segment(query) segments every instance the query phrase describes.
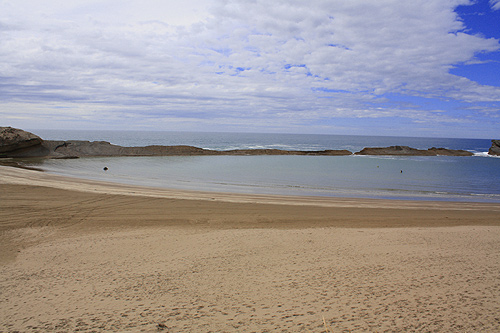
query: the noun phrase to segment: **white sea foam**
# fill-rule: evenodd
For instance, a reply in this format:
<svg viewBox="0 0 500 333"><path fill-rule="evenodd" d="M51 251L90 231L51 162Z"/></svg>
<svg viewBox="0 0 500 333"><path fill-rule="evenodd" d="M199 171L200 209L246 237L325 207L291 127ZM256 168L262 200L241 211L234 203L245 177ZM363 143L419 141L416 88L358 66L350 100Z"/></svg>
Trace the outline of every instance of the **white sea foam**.
<svg viewBox="0 0 500 333"><path fill-rule="evenodd" d="M492 155L487 152L478 152L474 153L474 156L481 157L487 157L496 158L500 158L500 156Z"/></svg>

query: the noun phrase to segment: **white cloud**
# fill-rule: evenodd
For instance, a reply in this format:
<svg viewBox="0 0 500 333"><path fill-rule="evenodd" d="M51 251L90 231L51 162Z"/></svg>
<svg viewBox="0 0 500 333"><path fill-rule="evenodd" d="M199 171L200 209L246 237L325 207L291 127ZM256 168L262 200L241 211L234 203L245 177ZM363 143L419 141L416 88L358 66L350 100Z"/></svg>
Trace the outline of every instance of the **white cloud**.
<svg viewBox="0 0 500 333"><path fill-rule="evenodd" d="M493 10L500 10L500 0L490 0L490 4Z"/></svg>
<svg viewBox="0 0 500 333"><path fill-rule="evenodd" d="M195 0L181 2L153 0L143 1L35 1L15 0L0 3L0 76L4 78L0 93L3 103L24 104L24 108L49 101L73 108L52 110L46 114L97 120L107 110L113 114L123 113L135 119L182 119L191 121L207 119L229 123L279 121L288 122L288 126L329 117L357 117L402 116L401 109L379 108L380 97L387 93L407 94L471 102L500 102L499 87L488 87L448 73L452 66L473 60L478 53L499 50L499 41L466 34L453 8L471 1L416 0L411 2L394 0L368 1L364 0L270 1L223 0L210 2Z"/></svg>

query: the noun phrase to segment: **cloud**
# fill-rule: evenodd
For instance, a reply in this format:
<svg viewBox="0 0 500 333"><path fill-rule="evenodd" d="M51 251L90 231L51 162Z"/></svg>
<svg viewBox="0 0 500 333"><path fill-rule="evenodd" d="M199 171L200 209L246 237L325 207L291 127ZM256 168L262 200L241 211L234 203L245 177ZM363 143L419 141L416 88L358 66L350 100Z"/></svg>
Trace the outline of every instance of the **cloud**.
<svg viewBox="0 0 500 333"><path fill-rule="evenodd" d="M35 105L50 102L72 109L50 109L47 114L98 122L105 113L117 122L133 119L148 126L155 126L162 119L201 123L208 122L230 124L281 122L290 128L336 117L371 117L406 116L412 119L425 112L381 106L387 93L453 100L465 103L500 103L500 88L483 85L449 73L451 68L474 60L478 54L499 51L498 40L467 34L466 29L454 10L457 5L468 5L470 1L419 0L407 2L393 0L369 1L364 0L268 1L223 0L210 2L192 0L180 6L177 1L44 1L4 1L0 6L0 75L4 77L0 91L2 103L31 108ZM38 105L33 115L39 114L44 107ZM494 9L500 3L491 1Z"/></svg>
<svg viewBox="0 0 500 333"><path fill-rule="evenodd" d="M489 1L491 6L493 10L500 10L500 0L491 0Z"/></svg>

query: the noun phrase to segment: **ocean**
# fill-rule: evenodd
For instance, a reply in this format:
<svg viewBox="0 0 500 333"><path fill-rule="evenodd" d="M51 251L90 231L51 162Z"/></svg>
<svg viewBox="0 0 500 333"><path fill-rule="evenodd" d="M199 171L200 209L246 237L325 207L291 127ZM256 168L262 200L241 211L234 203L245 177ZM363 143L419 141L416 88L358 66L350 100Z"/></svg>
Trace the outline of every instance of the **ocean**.
<svg viewBox="0 0 500 333"><path fill-rule="evenodd" d="M487 154L492 140L366 136L287 134L170 132L29 130L47 140L76 140L105 141L124 146L171 145L187 145L216 150L268 148L292 150L346 149L355 152L367 147L384 147L394 145L404 145L420 149L435 147L469 150L476 155L471 157L448 157L442 156L420 157L365 156L191 156L167 157L106 157L63 160L46 160L37 166L51 173L82 178L130 184L179 189L238 193L394 199L405 200L426 200L480 202L500 202L500 158L492 157Z"/></svg>

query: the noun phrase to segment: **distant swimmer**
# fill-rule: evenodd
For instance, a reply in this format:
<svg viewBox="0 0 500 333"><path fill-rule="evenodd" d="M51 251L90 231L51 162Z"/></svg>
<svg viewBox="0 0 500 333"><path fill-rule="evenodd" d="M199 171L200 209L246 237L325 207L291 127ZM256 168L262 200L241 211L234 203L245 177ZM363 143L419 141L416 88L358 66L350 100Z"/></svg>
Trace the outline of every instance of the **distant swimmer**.
<svg viewBox="0 0 500 333"><path fill-rule="evenodd" d="M104 167L103 170L106 171L108 170L108 167Z"/></svg>
<svg viewBox="0 0 500 333"><path fill-rule="evenodd" d="M400 172L401 173L403 173L402 169Z"/></svg>

